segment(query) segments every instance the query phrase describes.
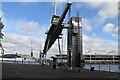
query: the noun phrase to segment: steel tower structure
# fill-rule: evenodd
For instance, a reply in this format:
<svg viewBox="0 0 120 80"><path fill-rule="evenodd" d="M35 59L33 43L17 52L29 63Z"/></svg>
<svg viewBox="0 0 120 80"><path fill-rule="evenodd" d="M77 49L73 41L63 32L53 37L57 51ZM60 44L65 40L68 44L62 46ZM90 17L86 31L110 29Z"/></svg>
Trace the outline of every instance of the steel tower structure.
<svg viewBox="0 0 120 80"><path fill-rule="evenodd" d="M74 17L70 18L69 22L68 20L68 24L65 24L64 19L69 9L70 12L71 3L67 3L67 4L61 16L59 16L53 15L52 21L51 22L52 24L49 30L46 34L47 34L47 36L44 47L43 52L45 58L48 50L49 50L56 40L57 39L59 39L59 35L61 35L63 29L66 28L68 29L67 48L68 59L67 63L68 61L67 67L68 65L68 68L72 70L72 67L83 67L82 63L83 65L84 63L84 58L82 56L82 20L77 13L77 17Z"/></svg>

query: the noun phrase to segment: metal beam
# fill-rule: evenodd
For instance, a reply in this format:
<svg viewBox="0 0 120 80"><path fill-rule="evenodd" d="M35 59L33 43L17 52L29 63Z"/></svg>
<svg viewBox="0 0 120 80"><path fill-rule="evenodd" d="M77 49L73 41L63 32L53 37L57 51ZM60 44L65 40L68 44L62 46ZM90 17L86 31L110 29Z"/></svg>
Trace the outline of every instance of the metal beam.
<svg viewBox="0 0 120 80"><path fill-rule="evenodd" d="M52 24L47 34L47 36L44 47L43 52L45 55L47 52L51 47L54 43L61 33L64 25L62 24L67 13L70 8L71 4L72 3L67 3L67 4L64 10L57 23L56 24ZM54 16L55 16L55 15L54 14Z"/></svg>

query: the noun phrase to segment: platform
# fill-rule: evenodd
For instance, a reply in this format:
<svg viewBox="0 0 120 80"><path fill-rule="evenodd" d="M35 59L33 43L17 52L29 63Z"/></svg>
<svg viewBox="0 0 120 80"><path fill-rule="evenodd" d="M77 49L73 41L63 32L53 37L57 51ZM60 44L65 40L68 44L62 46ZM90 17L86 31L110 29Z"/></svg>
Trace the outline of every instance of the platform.
<svg viewBox="0 0 120 80"><path fill-rule="evenodd" d="M2 66L2 77L3 79L12 78L87 78L85 79L94 78L100 78L104 79L107 78L111 80L113 79L114 80L118 79L118 75L117 73L113 73L100 71L91 71L87 69L82 69L79 71L68 71L64 69L56 68L58 69L53 69L53 68L49 66L45 66L30 64L19 64L3 63Z"/></svg>

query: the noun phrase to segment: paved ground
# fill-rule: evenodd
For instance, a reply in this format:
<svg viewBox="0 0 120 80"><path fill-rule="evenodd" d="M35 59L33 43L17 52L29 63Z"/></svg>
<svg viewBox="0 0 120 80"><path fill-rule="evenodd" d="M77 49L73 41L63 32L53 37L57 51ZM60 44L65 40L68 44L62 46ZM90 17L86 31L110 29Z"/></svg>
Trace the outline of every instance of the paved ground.
<svg viewBox="0 0 120 80"><path fill-rule="evenodd" d="M5 63L3 64L2 65L2 78L108 78L112 79L113 78L118 78L118 74L116 73L105 72L99 71L92 71L84 69L81 69L80 72L76 71L73 71L71 72L64 69L52 69L52 67L48 66L33 65L31 64L11 64Z"/></svg>

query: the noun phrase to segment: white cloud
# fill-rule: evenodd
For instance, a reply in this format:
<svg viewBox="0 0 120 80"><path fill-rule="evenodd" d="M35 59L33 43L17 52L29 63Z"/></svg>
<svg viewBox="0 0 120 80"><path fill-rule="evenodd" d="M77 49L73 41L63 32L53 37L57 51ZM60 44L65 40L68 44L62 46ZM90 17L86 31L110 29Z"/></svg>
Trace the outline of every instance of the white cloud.
<svg viewBox="0 0 120 80"><path fill-rule="evenodd" d="M88 52L89 50L94 53L98 54L109 54L105 51L109 50L111 51L115 51L117 55L118 49L118 44L115 42L113 42L111 41L98 38L91 37L89 36L83 35L83 47L84 53ZM106 45L106 43L107 43L107 44ZM105 52L106 52L107 53L105 53Z"/></svg>
<svg viewBox="0 0 120 80"><path fill-rule="evenodd" d="M36 21L30 20L29 21L24 18L22 19L14 19L4 18L4 22L5 28L4 26L3 32L8 32L15 33L12 31L14 31L23 35L36 36L42 36L43 37L44 36L46 31L47 31L48 25L44 24L40 24L40 23Z"/></svg>
<svg viewBox="0 0 120 80"><path fill-rule="evenodd" d="M80 8L84 6L84 4L79 2L77 3L76 3L75 7L78 8Z"/></svg>
<svg viewBox="0 0 120 80"><path fill-rule="evenodd" d="M116 28L114 24L110 23L109 23L107 24L103 27L103 32L106 33L107 33L113 37L118 39L118 25Z"/></svg>
<svg viewBox="0 0 120 80"><path fill-rule="evenodd" d="M4 13L1 9L0 12L0 17L3 17Z"/></svg>
<svg viewBox="0 0 120 80"><path fill-rule="evenodd" d="M111 3L106 3L102 6L104 6L98 13L99 16L106 18L111 18L117 16L118 12L118 3L114 3L110 2Z"/></svg>
<svg viewBox="0 0 120 80"><path fill-rule="evenodd" d="M93 19L93 22L96 23L98 23L94 25L97 26L102 24L108 20L109 19L110 19L114 18L118 16L118 3L116 2L105 2L100 6L98 6L100 7L95 9L99 9L96 15Z"/></svg>
<svg viewBox="0 0 120 80"><path fill-rule="evenodd" d="M29 34L33 32L39 31L40 30L40 26L38 22L30 21L26 22L20 22L19 27L20 32L24 34Z"/></svg>
<svg viewBox="0 0 120 80"><path fill-rule="evenodd" d="M101 17L105 19L108 18L112 18L116 16L117 16L118 12L118 3L116 2L88 2L90 3L85 3L85 6L90 9L99 9L98 14L97 12L97 16Z"/></svg>
<svg viewBox="0 0 120 80"><path fill-rule="evenodd" d="M104 2L91 2L87 3L88 2L84 3L78 3L77 2L76 7L81 8L79 7L84 7L92 9L98 8L102 7L102 6Z"/></svg>
<svg viewBox="0 0 120 80"><path fill-rule="evenodd" d="M32 47L35 57L38 57L39 55L40 46L42 51L43 50L45 41L45 39L43 39L35 37L31 37L18 34L11 34L5 33L5 36L3 42L3 48L5 49L5 53L14 53L15 49L17 53L20 54L26 54L30 55L31 47L31 41L32 43ZM47 54L47 58L52 57L50 56L55 56L55 54L59 54L58 49L58 45L57 40L55 43L50 49ZM60 41L61 43L61 40Z"/></svg>
<svg viewBox="0 0 120 80"><path fill-rule="evenodd" d="M13 52L15 48L18 53L26 54L24 53L29 54L30 52L30 42L31 42L34 44L32 45L35 50L38 49L39 51L40 44L40 42L43 50L44 43L44 39L40 39L36 37L31 37L15 34L5 34L4 42L3 46L5 47L7 51L9 51ZM93 50L93 52L98 50L98 51L102 50L106 50L106 48L108 48L112 50L115 50L115 52L117 48L116 47L117 44L113 42L107 41L109 40L105 40L94 38L92 38L88 36L83 35L85 36L83 36L84 40L83 38L84 42L83 40L84 44L83 42L84 46L84 51L88 51L86 50L89 49ZM23 21L19 24L19 28L22 33L26 34L30 34L34 32L36 33L38 30L42 30L39 32L44 33L45 31L44 32L45 28L45 26L44 29L40 29L43 28L43 26L42 26L39 24L37 23L39 22L31 21L26 22L28 21L23 22ZM89 32L92 31L91 21L87 19L83 19L83 26L84 24L83 28L87 31ZM55 43L52 48L51 48L49 52L49 56L53 55L54 54L58 53L58 48L57 43ZM107 31L109 32L112 30ZM109 44L106 44L107 43Z"/></svg>
<svg viewBox="0 0 120 80"><path fill-rule="evenodd" d="M118 38L118 34L113 33L110 35L116 38Z"/></svg>
<svg viewBox="0 0 120 80"><path fill-rule="evenodd" d="M114 30L114 32L118 32L118 28L117 26Z"/></svg>
<svg viewBox="0 0 120 80"><path fill-rule="evenodd" d="M33 49L35 49L35 50L40 48L40 43L43 47L43 42L44 44L43 40L35 37L30 37L17 34L10 34L6 33L3 41L3 47L9 51L9 52L13 53L15 49L19 54L29 54L30 52L31 42L33 43L32 47L33 45Z"/></svg>
<svg viewBox="0 0 120 80"><path fill-rule="evenodd" d="M79 5L80 5L81 9L83 6L84 8L85 7L89 9L93 9L91 10L96 9L97 10L96 14L91 20L91 24L95 24L92 26L97 26L103 24L107 19L111 19L116 17L117 15L118 17L118 2L90 2L88 3L78 3L77 2L76 7L79 8ZM82 6L82 7L81 6L81 5L79 4L81 4L83 5Z"/></svg>
<svg viewBox="0 0 120 80"><path fill-rule="evenodd" d="M116 16L117 16L118 12L118 3L116 2L89 2L91 3L86 3L87 8L95 9L99 9L98 14L97 12L97 16L99 16L106 19L107 18L112 18Z"/></svg>
<svg viewBox="0 0 120 80"><path fill-rule="evenodd" d="M14 50L16 50L18 54L26 54L30 55L31 47L31 43L32 41L32 46L34 53L34 54L37 58L39 56L40 44L41 46L41 50L43 50L45 40L44 39L36 38L38 37L33 37L25 36L17 34L10 34L7 33L6 32L5 37L3 41L3 46L5 50L5 53L14 53ZM88 51L89 50L98 54L105 54L101 51L106 51L107 49L112 50L116 52L117 52L117 43L107 40L105 40L97 38L84 35L83 36L83 47L84 53ZM47 58L52 57L50 56L55 56L55 54L59 54L58 47L58 45L57 40L55 43L50 49L47 54ZM65 45L66 41L63 41L64 46L67 46ZM62 43L61 41L60 39L60 43ZM65 54L65 51L64 52Z"/></svg>
<svg viewBox="0 0 120 80"><path fill-rule="evenodd" d="M109 19L116 18L114 17L118 16L118 3L116 2L91 2L87 3L78 3L77 2L76 7L79 8L85 7L92 10L94 9L95 10L96 8L97 11L95 16L91 19L86 19L88 18L84 19L83 20L83 29L86 29L84 30L88 32L92 31L92 28L99 26L101 26L103 24ZM112 23L109 23L104 26L103 27L103 32L108 33L110 33L111 36L117 38L118 33L117 35L118 28L114 26L116 25Z"/></svg>
<svg viewBox="0 0 120 80"><path fill-rule="evenodd" d="M85 21L83 18L83 27L86 31L90 32L88 31L92 31L92 28L95 28L95 27L103 25L106 21L107 22L108 19L113 19L114 18L115 19L118 15L118 2L91 2L87 3L77 3L76 6L78 8L86 7L87 8L92 10L90 11L95 10L97 11L94 17L91 19L90 20L86 18ZM115 27L115 24L111 23L109 23L104 26L103 27L103 32L108 33L110 33L111 36L117 38L118 27ZM92 24L92 27L91 26Z"/></svg>
<svg viewBox="0 0 120 80"><path fill-rule="evenodd" d="M2 13L0 9L0 17L2 17Z"/></svg>
<svg viewBox="0 0 120 80"><path fill-rule="evenodd" d="M3 46L5 46L7 48L14 48L15 46L15 44L9 42L5 42L4 44L3 42Z"/></svg>
<svg viewBox="0 0 120 80"><path fill-rule="evenodd" d="M115 25L113 24L110 23L106 24L103 28L103 32L108 33L112 33L115 27Z"/></svg>
<svg viewBox="0 0 120 80"><path fill-rule="evenodd" d="M96 35L97 34L93 33L92 36L95 37Z"/></svg>
<svg viewBox="0 0 120 80"><path fill-rule="evenodd" d="M118 13L118 3L106 3L103 5L104 7L100 9L100 10L97 14L98 19L99 17L98 22L103 23L107 20L105 19L108 19L116 17Z"/></svg>
<svg viewBox="0 0 120 80"><path fill-rule="evenodd" d="M84 30L85 28L85 31L90 32L92 31L92 28L90 20L83 18L82 21L82 25Z"/></svg>
<svg viewBox="0 0 120 80"><path fill-rule="evenodd" d="M27 37L21 35L15 34L5 34L4 39L5 42L10 42L14 44L22 44L24 46L25 44L26 46L29 41ZM23 40L24 40L24 41L23 42Z"/></svg>

